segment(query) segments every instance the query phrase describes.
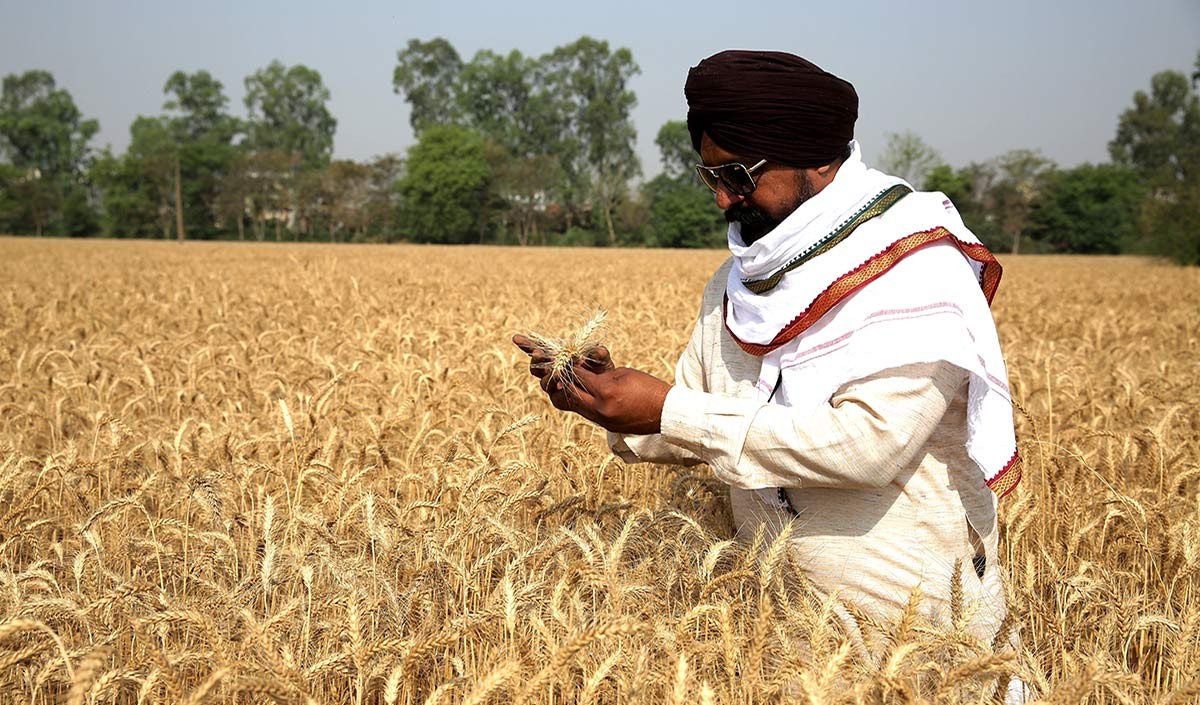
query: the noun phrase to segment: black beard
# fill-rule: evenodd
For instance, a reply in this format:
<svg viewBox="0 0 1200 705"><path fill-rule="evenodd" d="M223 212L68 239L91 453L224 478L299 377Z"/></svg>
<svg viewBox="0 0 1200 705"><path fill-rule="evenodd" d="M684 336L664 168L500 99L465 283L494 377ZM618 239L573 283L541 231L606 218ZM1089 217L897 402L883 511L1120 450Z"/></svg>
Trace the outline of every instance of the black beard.
<svg viewBox="0 0 1200 705"><path fill-rule="evenodd" d="M740 234L744 244L748 246L762 237L778 226L781 221L773 218L760 208L747 205L739 205L727 209L724 214L727 222L740 224Z"/></svg>
<svg viewBox="0 0 1200 705"><path fill-rule="evenodd" d="M740 224L740 236L746 246L750 245L770 232L781 223L783 219L777 219L771 216L759 207L752 206L744 203L728 208L724 213L727 222ZM786 210L783 218L787 217L801 205L815 195L815 191L806 173L800 172L801 179L795 200Z"/></svg>

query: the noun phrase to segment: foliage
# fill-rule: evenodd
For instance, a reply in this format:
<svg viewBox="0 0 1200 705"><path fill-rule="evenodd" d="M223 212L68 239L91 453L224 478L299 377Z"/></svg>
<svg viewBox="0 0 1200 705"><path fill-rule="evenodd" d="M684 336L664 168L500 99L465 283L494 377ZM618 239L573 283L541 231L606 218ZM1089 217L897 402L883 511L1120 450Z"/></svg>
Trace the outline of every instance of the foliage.
<svg viewBox="0 0 1200 705"><path fill-rule="evenodd" d="M91 154L88 144L100 127L95 119L84 119L67 90L58 88L52 75L47 71L33 70L4 76L0 98L0 158L10 166L0 183L7 195L0 202L0 206L8 205L0 217L12 231L42 233L50 229L59 234L74 234L94 217L86 200L86 174Z"/></svg>
<svg viewBox="0 0 1200 705"><path fill-rule="evenodd" d="M672 178L679 178L695 174L694 166L699 162L698 156L692 145L690 134L685 121L677 120L672 120L663 124L656 135L655 142L660 151L660 157L663 169L663 173Z"/></svg>
<svg viewBox="0 0 1200 705"><path fill-rule="evenodd" d="M1073 169L1054 172L1032 202L1029 233L1034 239L1049 243L1054 251L1087 254L1117 254L1137 238L1135 220L1139 203L1143 196L1142 187L1133 171L1124 167L1108 164L1095 165L1085 164Z"/></svg>
<svg viewBox="0 0 1200 705"><path fill-rule="evenodd" d="M925 190L944 192L955 205L968 228L992 251L1019 252L1022 241L1028 238L1032 205L1053 172L1053 164L1038 153L1028 150L1014 150L987 162L973 163L957 171L946 165L939 165L931 169L924 182Z"/></svg>
<svg viewBox="0 0 1200 705"><path fill-rule="evenodd" d="M1195 84L1200 81L1200 53L1191 85L1183 74L1173 71L1161 72L1152 77L1150 94L1140 91L1134 94L1134 106L1124 111L1120 118L1116 136L1109 146L1114 161L1133 168L1149 189L1141 207L1138 222L1144 250L1170 259L1181 264L1200 265L1200 97L1195 90Z"/></svg>
<svg viewBox="0 0 1200 705"><path fill-rule="evenodd" d="M20 75L11 74L4 76L0 104L0 153L11 165L24 170L36 170L44 178L67 181L81 177L86 169L89 153L88 143L99 129L97 120L84 119L68 92L58 87L52 75L47 71L33 70Z"/></svg>
<svg viewBox="0 0 1200 705"><path fill-rule="evenodd" d="M943 163L941 157L936 150L927 144L921 137L911 130L901 133L891 132L886 134L886 145L880 161L881 170L903 179L913 185L919 185L924 182L930 171Z"/></svg>
<svg viewBox="0 0 1200 705"><path fill-rule="evenodd" d="M0 104L0 230L20 233L124 236L209 238L390 241L402 235L439 241L533 244L620 244L683 247L719 246L725 226L691 172L695 157L684 121L667 121L655 136L663 161L662 175L641 183L631 114L637 99L629 84L639 71L631 51L585 35L539 56L481 49L466 61L446 39L411 40L397 54L392 87L409 105L417 167L451 184L464 183L466 191L439 194L415 176L404 181L406 164L395 154L360 163L331 160L336 121L328 109L330 94L317 70L275 61L245 78L247 121L230 116L222 83L207 71L173 72L165 82L163 114L136 118L125 154L93 153L87 145L99 126L82 116L68 93L45 70L5 76ZM880 166L926 188L946 193L974 233L993 251L1136 252L1158 254L1183 263L1200 263L1200 104L1200 55L1191 82L1179 71L1161 71L1122 114L1110 150L1115 169L1102 165L1058 172L1054 164L1036 151L1019 149L956 169L942 163L938 153L913 131L890 133ZM460 150L447 147L446 132L421 148L427 130L457 125ZM430 151L448 150L452 166L439 169L426 157Z"/></svg>
<svg viewBox="0 0 1200 705"><path fill-rule="evenodd" d="M457 125L438 125L424 130L419 142L410 148L406 165L406 172L398 184L401 201L401 224L409 240L416 242L461 243L482 241L489 224L481 204L489 197L495 175L485 157L485 139L478 133Z"/></svg>
<svg viewBox="0 0 1200 705"><path fill-rule="evenodd" d="M219 185L238 154L233 141L245 127L227 112L228 99L223 92L223 85L206 71L202 70L190 75L178 70L165 83L164 92L171 96L162 106L168 111L168 128L174 141L180 171L182 204L186 233L189 238L214 237L222 220L217 217Z"/></svg>
<svg viewBox="0 0 1200 705"><path fill-rule="evenodd" d="M566 212L565 229L597 217L603 220L610 244L617 243L616 224L621 205L629 200L629 181L641 172L634 149L635 132L630 116L637 99L627 83L639 71L629 49L611 50L607 42L585 37L534 59L514 50L505 56L483 49L465 64L446 39L412 40L399 54L392 85L409 103L412 126L418 136L435 124L457 124L469 127L503 149L504 158L518 162L510 168L494 162L496 171L551 173L539 168L550 160L557 162L552 181L541 180L536 194L507 185L503 189L517 198L506 205L522 209L531 197L544 204L555 200ZM519 241L527 242L534 231L526 217L515 227Z"/></svg>
<svg viewBox="0 0 1200 705"><path fill-rule="evenodd" d="M456 83L463 63L457 51L447 40L439 37L427 42L414 38L409 40L406 48L397 52L397 63L393 75L393 87L395 92L404 95L410 107L410 125L418 138L427 127L456 123L458 111L458 89Z"/></svg>
<svg viewBox="0 0 1200 705"><path fill-rule="evenodd" d="M330 100L330 92L324 85L320 73L301 64L285 67L280 61L274 61L245 79L246 94L244 100L248 114L248 146L255 151L278 151L291 155L298 155L304 166L309 168L322 166L331 159L336 121L325 104Z"/></svg>
<svg viewBox="0 0 1200 705"><path fill-rule="evenodd" d="M644 185L642 194L648 205L646 245L663 247L719 247L725 243L727 227L721 214L715 206L711 192L700 183L694 169L697 158L685 123L681 121L668 121L658 131L655 142L659 148L663 169L662 173Z"/></svg>

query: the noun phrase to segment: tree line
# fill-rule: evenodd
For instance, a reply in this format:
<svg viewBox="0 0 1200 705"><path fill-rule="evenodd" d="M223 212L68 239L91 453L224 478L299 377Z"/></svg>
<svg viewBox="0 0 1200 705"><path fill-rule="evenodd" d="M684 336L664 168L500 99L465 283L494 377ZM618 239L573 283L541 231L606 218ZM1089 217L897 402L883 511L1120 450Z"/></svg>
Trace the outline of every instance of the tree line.
<svg viewBox="0 0 1200 705"><path fill-rule="evenodd" d="M466 61L446 39L412 40L397 52L392 89L408 103L415 142L404 155L386 154L365 162L331 159L337 121L328 109L330 93L317 70L274 62L245 78L245 119L231 115L223 84L206 71L172 73L164 83L162 115L138 117L130 127L130 144L122 155L90 146L99 124L85 117L48 71L6 75L0 100L0 232L37 235L174 238L707 247L724 243L724 220L691 168L696 159L684 122L670 120L656 132L662 173L642 182L631 115L637 99L628 83L640 71L630 51L586 36L539 56L481 50ZM1158 253L1185 263L1200 264L1200 55L1193 75L1160 71L1122 114L1106 162L1062 169L1035 150L1015 150L984 162L953 168L917 134L890 133L879 166L927 189L943 191L955 202L968 225L996 252Z"/></svg>

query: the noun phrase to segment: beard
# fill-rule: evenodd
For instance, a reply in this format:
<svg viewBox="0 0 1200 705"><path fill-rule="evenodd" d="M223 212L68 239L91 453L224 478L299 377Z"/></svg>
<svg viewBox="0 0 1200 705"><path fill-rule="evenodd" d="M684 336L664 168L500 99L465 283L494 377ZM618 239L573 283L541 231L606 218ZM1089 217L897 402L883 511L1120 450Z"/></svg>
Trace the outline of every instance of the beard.
<svg viewBox="0 0 1200 705"><path fill-rule="evenodd" d="M775 218L760 207L751 205L746 200L725 210L724 214L727 222L740 224L739 231L744 244L748 246L769 233L801 205L815 195L815 191L807 174L799 171L800 181L793 201L786 206L781 216Z"/></svg>

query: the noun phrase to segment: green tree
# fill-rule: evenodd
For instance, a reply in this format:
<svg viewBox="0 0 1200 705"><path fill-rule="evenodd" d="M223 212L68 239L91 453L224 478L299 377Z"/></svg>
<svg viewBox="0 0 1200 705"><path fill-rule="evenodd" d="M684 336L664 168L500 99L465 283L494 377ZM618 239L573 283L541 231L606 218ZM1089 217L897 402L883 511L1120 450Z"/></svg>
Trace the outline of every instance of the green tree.
<svg viewBox="0 0 1200 705"><path fill-rule="evenodd" d="M1073 169L1055 172L1048 177L1043 189L1033 201L1030 216L1030 234L1034 239L1049 243L1056 252L1116 254L1136 236L1136 213L1144 191L1135 173L1127 167L1109 164L1093 165L1085 164Z"/></svg>
<svg viewBox="0 0 1200 705"><path fill-rule="evenodd" d="M1016 148L998 157L995 162L999 178L992 185L988 196L996 221L1011 242L1011 252L1018 255L1022 237L1030 225L1030 217L1033 201L1037 197L1047 178L1054 170L1055 164L1036 151Z"/></svg>
<svg viewBox="0 0 1200 705"><path fill-rule="evenodd" d="M437 125L424 130L418 143L409 149L405 172L398 185L401 201L400 215L402 224L410 239L418 242L465 243L478 238L482 221L485 225L487 213L481 211L480 204L492 189L494 176L485 153L485 140L481 135L465 127L454 125Z"/></svg>
<svg viewBox="0 0 1200 705"><path fill-rule="evenodd" d="M634 150L636 135L631 116L637 98L627 84L640 70L627 47L611 51L607 42L585 36L571 44L557 48L542 60L549 88L564 104L570 120L570 136L565 142L560 156L574 195L586 194L585 200L604 220L610 245L616 243L614 216L617 206L628 196L628 181L641 173L640 165Z"/></svg>
<svg viewBox="0 0 1200 705"><path fill-rule="evenodd" d="M1120 117L1116 135L1109 145L1110 154L1114 162L1130 166L1146 182L1157 186L1188 178L1195 167L1193 152L1196 148L1196 131L1200 129L1200 101L1185 75L1175 71L1163 71L1152 77L1150 94L1140 90L1135 93L1133 107L1125 110Z"/></svg>
<svg viewBox="0 0 1200 705"><path fill-rule="evenodd" d="M367 201L365 206L368 232L388 243L395 237L395 225L399 202L398 181L403 171L403 160L396 154L385 154L375 157L369 164Z"/></svg>
<svg viewBox="0 0 1200 705"><path fill-rule="evenodd" d="M504 56L482 49L467 63L461 67L454 97L455 104L465 123L483 135L492 139L514 154L538 151L538 145L531 143L532 135L528 134L526 110L534 89L534 68L531 61L515 50Z"/></svg>
<svg viewBox="0 0 1200 705"><path fill-rule="evenodd" d="M0 153L11 164L20 169L36 169L46 178L77 178L85 172L89 155L88 144L99 128L97 120L83 118L69 93L57 87L54 78L48 71L33 70L20 75L5 75L0 96Z"/></svg>
<svg viewBox="0 0 1200 705"><path fill-rule="evenodd" d="M252 163L252 155L245 152L235 152L234 156L226 166L216 183L213 206L213 213L219 227L234 227L239 241L245 239L245 228L247 216L253 217L252 207L255 190L255 174Z"/></svg>
<svg viewBox="0 0 1200 705"><path fill-rule="evenodd" d="M880 160L880 169L903 179L914 185L922 184L931 170L943 163L939 153L926 143L921 137L910 129L902 133L887 133L884 153Z"/></svg>
<svg viewBox="0 0 1200 705"><path fill-rule="evenodd" d="M286 67L277 60L245 79L246 95L244 101L249 116L247 126L249 148L258 151L274 151L298 155L301 162L307 169L326 165L331 158L336 121L326 105L330 98L330 91L324 86L320 73L303 65Z"/></svg>
<svg viewBox="0 0 1200 705"><path fill-rule="evenodd" d="M668 121L658 131L655 141L660 150L663 172L643 186L642 193L648 207L647 226L649 233L647 244L663 247L713 247L722 245L726 240L727 226L720 212L715 206L711 192L701 184L694 168L697 158L685 123L681 121Z"/></svg>
<svg viewBox="0 0 1200 705"><path fill-rule="evenodd" d="M116 156L106 149L97 156L89 173L94 184L98 187L102 200L100 220L100 233L106 237L152 237L162 234L159 225L159 203L155 187L147 181L139 169L140 165L128 155Z"/></svg>
<svg viewBox="0 0 1200 705"><path fill-rule="evenodd" d="M1181 72L1163 71L1152 77L1150 93L1139 91L1134 94L1134 105L1120 115L1116 136L1109 146L1113 161L1133 168L1148 190L1139 210L1138 227L1142 242L1140 249L1169 258L1181 264L1200 264L1200 98L1194 89L1200 80L1200 53L1191 84Z"/></svg>
<svg viewBox="0 0 1200 705"><path fill-rule="evenodd" d="M423 131L433 126L457 123L459 97L458 82L459 74L463 67L462 59L452 45L442 37L425 42L414 38L409 41L406 48L397 52L397 64L393 73L393 88L396 93L404 95L410 106L410 124L415 134L419 137Z"/></svg>
<svg viewBox="0 0 1200 705"><path fill-rule="evenodd" d="M663 173L673 178L685 176L695 176L695 165L700 161L692 145L686 121L673 120L665 123L660 128L655 138L655 143L658 147L663 168Z"/></svg>
<svg viewBox="0 0 1200 705"><path fill-rule="evenodd" d="M57 221L62 226L63 205L70 202L74 230L83 216L85 221L95 216L84 217L83 208L91 208L87 200L85 175L90 155L89 142L100 127L95 119L84 119L67 90L58 88L52 74L41 69L19 74L5 75L0 93L0 157L14 169L4 187L13 193L8 202L19 204L3 217L18 231L33 231L40 235Z"/></svg>
<svg viewBox="0 0 1200 705"><path fill-rule="evenodd" d="M643 187L643 192L649 204L649 227L651 236L647 244L662 247L716 247L725 243L727 226L720 212L715 208L711 193L706 189L683 178L672 178L664 173L657 176Z"/></svg>
<svg viewBox="0 0 1200 705"><path fill-rule="evenodd" d="M548 155L530 155L507 159L496 176L499 194L507 204L507 226L522 247L537 241L543 242L548 223L547 210L549 203L549 195L561 178L561 168L556 160Z"/></svg>
<svg viewBox="0 0 1200 705"><path fill-rule="evenodd" d="M218 182L230 167L237 154L233 141L241 129L240 121L227 113L228 98L223 94L223 85L206 71L200 70L191 75L178 70L168 78L163 90L169 97L163 107L168 111L167 126L175 143L175 159L179 181L174 185L179 194L181 211L176 222L193 237L210 237L216 234Z"/></svg>

